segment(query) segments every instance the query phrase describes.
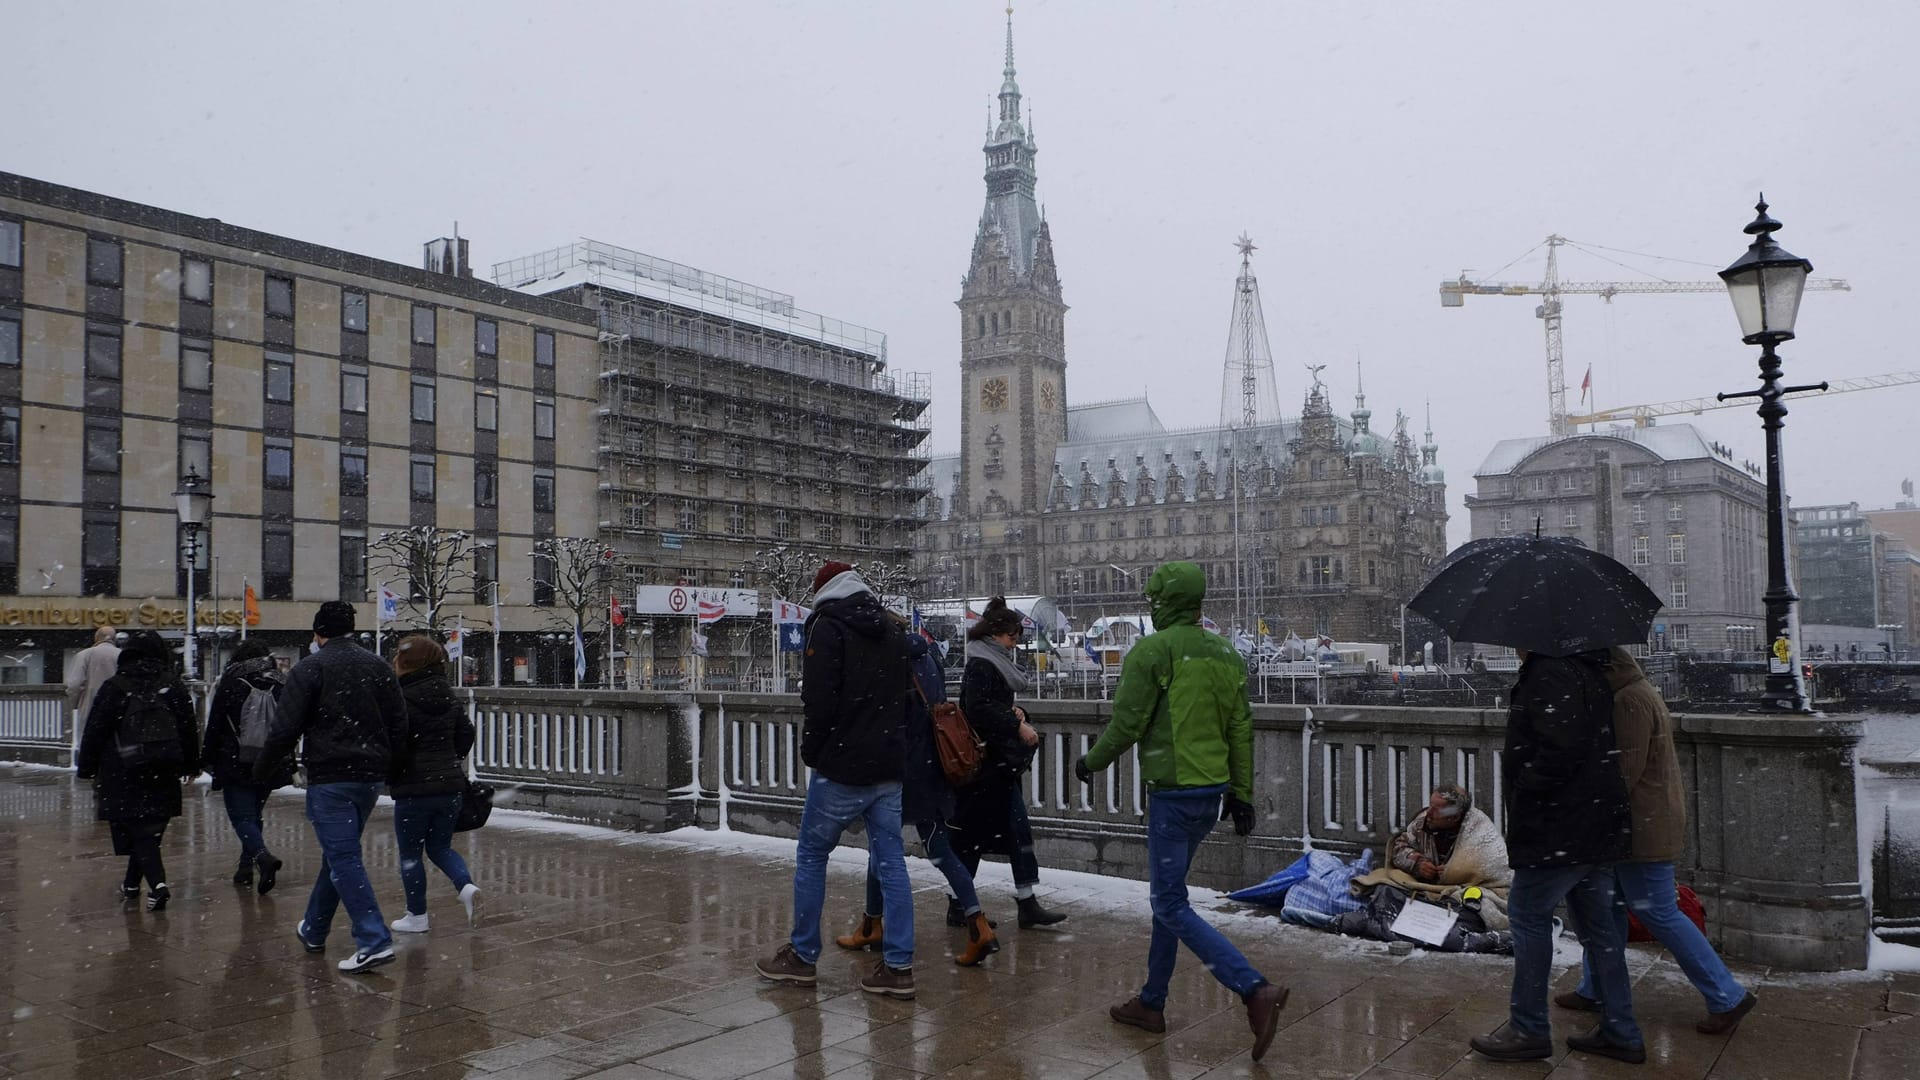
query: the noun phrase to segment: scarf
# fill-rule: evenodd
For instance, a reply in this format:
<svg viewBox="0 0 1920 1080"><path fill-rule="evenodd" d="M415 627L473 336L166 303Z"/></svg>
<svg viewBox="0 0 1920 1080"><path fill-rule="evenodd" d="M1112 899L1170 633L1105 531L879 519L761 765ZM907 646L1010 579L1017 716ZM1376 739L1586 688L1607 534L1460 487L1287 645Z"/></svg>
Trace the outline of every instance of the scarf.
<svg viewBox="0 0 1920 1080"><path fill-rule="evenodd" d="M964 655L967 660L982 659L991 664L1001 676L1012 692L1017 693L1031 688L1031 679L1019 669L1015 661L1013 650L990 639L985 638L966 642Z"/></svg>

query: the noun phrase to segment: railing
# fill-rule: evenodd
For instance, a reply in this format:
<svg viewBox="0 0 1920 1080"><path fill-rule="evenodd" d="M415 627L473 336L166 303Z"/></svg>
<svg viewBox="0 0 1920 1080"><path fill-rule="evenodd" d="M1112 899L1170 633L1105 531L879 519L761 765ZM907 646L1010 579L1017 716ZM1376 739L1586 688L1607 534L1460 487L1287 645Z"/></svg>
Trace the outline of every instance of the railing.
<svg viewBox="0 0 1920 1080"><path fill-rule="evenodd" d="M484 775L503 778L536 777L589 781L618 776L622 770L622 737L620 711L583 702L561 703L531 703L526 706L475 703L472 713L476 737L472 757L475 769Z"/></svg>
<svg viewBox="0 0 1920 1080"><path fill-rule="evenodd" d="M72 711L67 704L65 688L62 684L0 686L0 753L9 756L19 755L29 760L70 765L73 738Z"/></svg>

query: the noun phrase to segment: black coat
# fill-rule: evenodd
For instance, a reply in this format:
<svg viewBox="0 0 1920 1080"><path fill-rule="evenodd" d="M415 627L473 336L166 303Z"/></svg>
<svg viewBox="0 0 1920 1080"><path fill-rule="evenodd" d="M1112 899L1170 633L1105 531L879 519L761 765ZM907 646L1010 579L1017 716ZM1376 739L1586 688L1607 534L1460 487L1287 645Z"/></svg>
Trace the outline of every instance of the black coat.
<svg viewBox="0 0 1920 1080"><path fill-rule="evenodd" d="M231 664L223 672L211 701L203 748L205 768L212 778L214 790L230 785L254 785L254 767L238 760L238 734L246 701L255 687L277 690L277 682L263 677L278 670L274 657L261 656ZM282 758L270 777L260 783L276 788L292 782L295 764L290 755Z"/></svg>
<svg viewBox="0 0 1920 1080"><path fill-rule="evenodd" d="M902 823L945 821L954 815L955 795L939 760L929 704L946 700L944 681L937 661L923 636L910 633L906 640L913 678L920 688L908 699L908 716L905 735L906 763L903 781Z"/></svg>
<svg viewBox="0 0 1920 1080"><path fill-rule="evenodd" d="M1611 863L1629 858L1631 849L1631 810L1620 769L1612 721L1612 692L1603 668L1606 651L1559 658L1531 654L1522 667L1512 693L1503 758L1509 863L1516 869Z"/></svg>
<svg viewBox="0 0 1920 1080"><path fill-rule="evenodd" d="M905 640L879 602L869 591L821 603L807 621L802 690L803 717L802 761L829 780L853 787L902 780L906 754L905 735L908 701L913 694Z"/></svg>
<svg viewBox="0 0 1920 1080"><path fill-rule="evenodd" d="M992 662L977 658L968 660L962 675L959 703L971 726L987 747L976 781L957 792L957 806L952 820L952 845L960 855L997 854L1013 856L1019 843L1012 815L1021 775L1030 765L1037 748L1026 746L1019 736L1020 719L1014 712L1014 692Z"/></svg>
<svg viewBox="0 0 1920 1080"><path fill-rule="evenodd" d="M975 732L986 745L986 753L977 783L1013 781L1030 766L1037 748L1027 746L1019 737L1020 717L1015 712L1014 692L996 666L989 660L974 658L968 660L963 671L958 702Z"/></svg>
<svg viewBox="0 0 1920 1080"><path fill-rule="evenodd" d="M200 751L194 707L190 694L167 663L127 651L121 655L116 674L101 687L87 716L75 772L82 779L95 778L97 820L119 823L163 821L182 814L181 781L200 772ZM115 747L115 734L125 715L130 692L158 689L174 715L185 762L179 769L162 773L128 770L122 765Z"/></svg>
<svg viewBox="0 0 1920 1080"><path fill-rule="evenodd" d="M394 798L451 794L463 791L467 784L466 757L474 742L475 730L446 678L437 666L403 675L399 681L407 704L408 732L405 751L396 762L396 773L389 786Z"/></svg>
<svg viewBox="0 0 1920 1080"><path fill-rule="evenodd" d="M344 637L331 639L317 652L302 658L293 668L279 696L279 716L254 775L259 782L269 781L277 760L291 752L296 742L304 739L301 757L307 773L307 783L358 782L383 783L389 779L394 755L404 749L407 727L406 707L394 670L376 655Z"/></svg>

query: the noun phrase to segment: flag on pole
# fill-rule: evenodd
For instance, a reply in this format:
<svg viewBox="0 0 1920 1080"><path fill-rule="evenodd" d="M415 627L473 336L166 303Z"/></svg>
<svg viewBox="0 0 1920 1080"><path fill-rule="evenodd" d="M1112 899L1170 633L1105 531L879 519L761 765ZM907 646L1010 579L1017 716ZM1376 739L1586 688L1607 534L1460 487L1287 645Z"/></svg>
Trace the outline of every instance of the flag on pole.
<svg viewBox="0 0 1920 1080"><path fill-rule="evenodd" d="M257 626L261 619L256 592L250 585L245 583L243 577L243 592L244 626Z"/></svg>
<svg viewBox="0 0 1920 1080"><path fill-rule="evenodd" d="M782 600L774 600L774 622L781 625L792 624L802 624L811 616L812 612L810 608Z"/></svg>
<svg viewBox="0 0 1920 1080"><path fill-rule="evenodd" d="M799 622L778 623L779 641L779 648L781 652L800 652L804 650L804 633L803 624Z"/></svg>
<svg viewBox="0 0 1920 1080"><path fill-rule="evenodd" d="M575 679L576 683L586 675L587 665L586 651L579 624L576 622L573 630Z"/></svg>
<svg viewBox="0 0 1920 1080"><path fill-rule="evenodd" d="M1582 402L1585 403L1591 386L1591 364L1589 364L1581 386Z"/></svg>
<svg viewBox="0 0 1920 1080"><path fill-rule="evenodd" d="M1102 657L1096 650L1093 642L1090 636L1083 637L1083 645L1088 658L1095 663L1103 663Z"/></svg>
<svg viewBox="0 0 1920 1080"><path fill-rule="evenodd" d="M463 617L457 621L456 627L449 631L445 645L449 663L453 665L453 671L457 680L460 675L460 666L464 657L464 640Z"/></svg>
<svg viewBox="0 0 1920 1080"><path fill-rule="evenodd" d="M625 615L616 594L610 593L610 622L613 627L624 627Z"/></svg>
<svg viewBox="0 0 1920 1080"><path fill-rule="evenodd" d="M1257 632L1263 638L1270 636L1270 629L1263 616L1258 621Z"/></svg>
<svg viewBox="0 0 1920 1080"><path fill-rule="evenodd" d="M376 622L389 622L397 620L400 596L385 585L381 585L379 595Z"/></svg>
<svg viewBox="0 0 1920 1080"><path fill-rule="evenodd" d="M724 601L702 598L697 601L697 620L700 625L709 625L719 622L726 614L726 607Z"/></svg>
<svg viewBox="0 0 1920 1080"><path fill-rule="evenodd" d="M708 637L696 629L692 636L692 651L695 656L708 657Z"/></svg>

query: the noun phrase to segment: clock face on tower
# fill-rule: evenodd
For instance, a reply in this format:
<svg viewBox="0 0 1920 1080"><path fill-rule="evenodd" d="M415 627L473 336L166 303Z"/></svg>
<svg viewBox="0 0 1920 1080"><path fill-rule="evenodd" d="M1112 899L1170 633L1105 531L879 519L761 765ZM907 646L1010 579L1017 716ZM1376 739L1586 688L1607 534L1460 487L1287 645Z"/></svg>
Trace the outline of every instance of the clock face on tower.
<svg viewBox="0 0 1920 1080"><path fill-rule="evenodd" d="M981 386L981 405L988 411L1002 411L1007 407L1009 394L1007 380L1003 377L994 377L984 381Z"/></svg>
<svg viewBox="0 0 1920 1080"><path fill-rule="evenodd" d="M1055 410L1058 404L1058 391L1052 382L1042 382L1038 389L1038 404L1041 411L1051 412Z"/></svg>

